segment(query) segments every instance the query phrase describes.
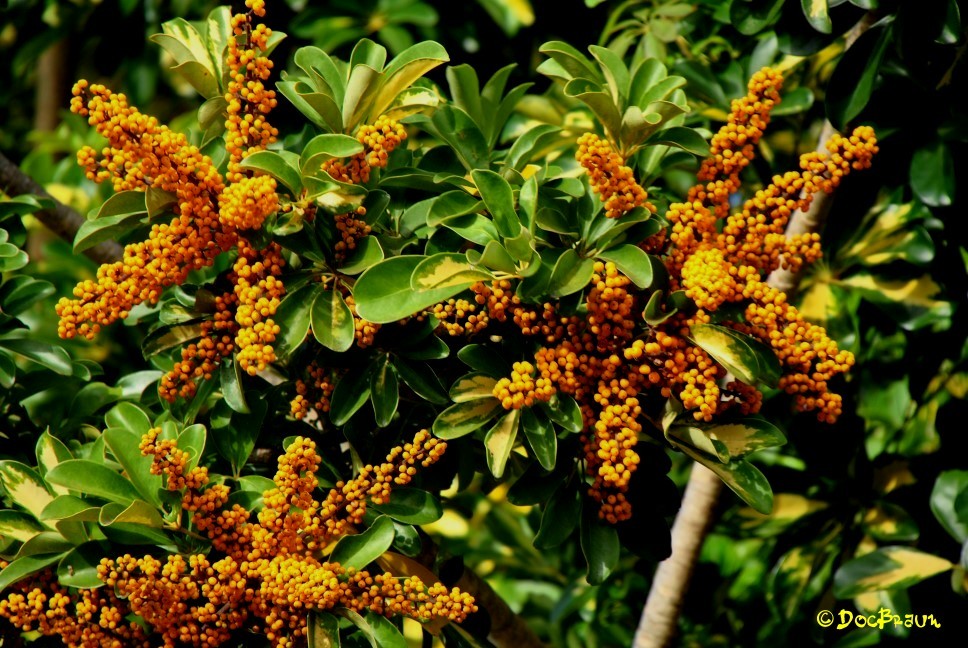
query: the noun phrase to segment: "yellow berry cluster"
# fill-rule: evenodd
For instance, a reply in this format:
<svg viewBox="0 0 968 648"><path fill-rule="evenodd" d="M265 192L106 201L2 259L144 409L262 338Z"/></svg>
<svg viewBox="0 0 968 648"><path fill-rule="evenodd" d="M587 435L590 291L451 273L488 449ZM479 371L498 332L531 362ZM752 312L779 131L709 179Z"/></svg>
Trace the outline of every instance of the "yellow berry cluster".
<svg viewBox="0 0 968 648"><path fill-rule="evenodd" d="M238 182L246 178L239 163L246 157L275 141L279 131L267 122L266 115L277 105L276 92L265 87L274 64L265 54L272 31L263 24L253 25L253 16L264 17L264 0L245 0L250 12L237 14L231 18L231 27L234 35L229 41L226 57L229 81L224 98L227 103L226 134L225 138L229 159L227 178L230 182Z"/></svg>
<svg viewBox="0 0 968 648"><path fill-rule="evenodd" d="M279 210L279 201L276 192L276 182L270 175L245 176L227 187L219 197L220 219L223 224L238 230L260 229L266 217Z"/></svg>
<svg viewBox="0 0 968 648"><path fill-rule="evenodd" d="M234 266L235 286L234 291L238 304L235 320L239 327L236 336L237 356L241 368L251 375L255 375L276 359L272 345L281 329L272 319L286 289L279 277L285 264L280 246L274 242L261 251L253 249L246 239L239 238L239 255Z"/></svg>
<svg viewBox="0 0 968 648"><path fill-rule="evenodd" d="M588 173L591 186L605 204L606 216L610 218L618 218L639 205L654 213L655 207L647 201L648 196L646 192L637 182L631 169L626 165L621 155L614 151L610 143L593 133L586 133L579 137L576 158Z"/></svg>
<svg viewBox="0 0 968 648"><path fill-rule="evenodd" d="M192 512L192 526L212 539L213 551L203 554L135 557L129 554L101 561L96 572L107 588L68 591L58 585L51 569L15 584L0 605L0 614L23 630L61 636L69 646L219 646L240 629L264 634L275 648L289 648L305 640L309 613L343 606L358 612L405 615L424 622L443 619L459 622L478 609L471 596L438 583L425 583L418 578L350 569L326 560L323 549L361 523L369 500L380 504L389 500L393 486L408 484L419 467L436 463L446 446L423 430L411 442L392 450L383 465L365 466L356 479L338 483L321 503L314 498L318 483L315 472L321 462L313 441L298 437L280 458L273 488L263 494L264 507L255 520L238 503L227 510L228 487L210 483L206 468L187 469L189 456L170 439L160 439L160 429L152 429L141 442L142 452L152 458L152 473L168 476L168 489L183 490L182 509Z"/></svg>
<svg viewBox="0 0 968 648"><path fill-rule="evenodd" d="M439 323L439 327L451 336L471 336L483 330L487 327L489 320L487 313L478 311L478 304L462 298L458 299L452 298L444 302L435 304L430 311Z"/></svg>
<svg viewBox="0 0 968 648"><path fill-rule="evenodd" d="M147 241L126 245L122 261L101 265L95 279L82 281L74 289L74 300L62 298L55 307L60 318L58 333L63 339L80 335L92 340L100 328L127 317L131 308L144 302L155 304L166 286L182 283L192 271L211 265L217 256L235 245L236 233L219 222L217 200L225 184L210 159L189 143L184 135L174 132L129 105L125 96L82 80L74 86L71 110L85 117L108 142L99 157L87 146L78 153L78 159L90 178L99 182L112 179L115 191L156 188L176 194L179 215L168 223L153 224Z"/></svg>
<svg viewBox="0 0 968 648"><path fill-rule="evenodd" d="M331 405L330 400L335 386L334 379L331 373L313 362L307 367L308 381L296 379L296 395L290 403L292 416L298 420L305 418L311 408L324 413L329 411Z"/></svg>
<svg viewBox="0 0 968 648"><path fill-rule="evenodd" d="M501 403L502 407L508 410L532 406L537 402L548 402L555 393L555 389L550 379L546 377L534 378L535 366L529 362L515 362L510 377L501 378L495 385L492 393Z"/></svg>
<svg viewBox="0 0 968 648"><path fill-rule="evenodd" d="M403 126L397 120L381 115L372 125L364 124L357 129L356 138L364 145L364 150L344 161L340 159L332 159L322 163L322 170L326 171L332 178L341 182L353 184L363 184L369 182L372 168L386 168L389 154L406 139L407 135Z"/></svg>

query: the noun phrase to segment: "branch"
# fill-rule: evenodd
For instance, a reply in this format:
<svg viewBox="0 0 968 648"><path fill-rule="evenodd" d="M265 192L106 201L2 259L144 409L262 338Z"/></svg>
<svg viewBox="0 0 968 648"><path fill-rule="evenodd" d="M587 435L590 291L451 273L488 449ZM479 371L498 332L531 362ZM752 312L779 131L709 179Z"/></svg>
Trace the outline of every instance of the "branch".
<svg viewBox="0 0 968 648"><path fill-rule="evenodd" d="M700 463L694 463L679 512L676 517L671 534L672 553L657 569L633 643L633 648L663 648L669 645L678 627L678 620L695 565L707 532L712 522L712 514L723 486L722 480Z"/></svg>
<svg viewBox="0 0 968 648"><path fill-rule="evenodd" d="M0 151L0 190L11 196L30 194L37 195L53 201L56 206L51 210L43 210L34 214L37 219L57 235L72 243L77 232L86 219L74 210L56 200L40 185L22 171ZM110 263L120 260L123 255L123 247L115 241L105 241L85 251L84 254L99 264Z"/></svg>

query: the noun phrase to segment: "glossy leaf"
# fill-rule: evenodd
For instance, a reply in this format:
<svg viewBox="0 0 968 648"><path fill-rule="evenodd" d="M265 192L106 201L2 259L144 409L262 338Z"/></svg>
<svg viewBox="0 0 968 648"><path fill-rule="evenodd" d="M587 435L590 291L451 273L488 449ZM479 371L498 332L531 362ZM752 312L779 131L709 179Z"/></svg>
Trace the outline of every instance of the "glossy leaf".
<svg viewBox="0 0 968 648"><path fill-rule="evenodd" d="M617 269L631 279L634 284L640 288L647 288L651 285L653 276L652 265L648 254L635 245L626 244L602 252L598 255L601 260L614 263Z"/></svg>
<svg viewBox="0 0 968 648"><path fill-rule="evenodd" d="M89 460L79 459L73 459L59 464L47 474L46 478L49 482L67 487L72 490L88 494L122 504L127 505L139 498L139 493L129 480L104 465Z"/></svg>
<svg viewBox="0 0 968 648"><path fill-rule="evenodd" d="M254 170L269 175L275 179L295 197L300 196L303 184L299 170L294 167L278 152L263 150L252 153L243 159L240 164L242 168Z"/></svg>
<svg viewBox="0 0 968 648"><path fill-rule="evenodd" d="M485 435L484 444L488 466L494 477L500 479L503 475L508 459L517 439L521 410L515 409L504 414Z"/></svg>
<svg viewBox="0 0 968 648"><path fill-rule="evenodd" d="M493 391L496 384L497 380L485 374L481 373L473 372L459 378L451 387L449 393L450 400L456 403L460 403L487 398L493 398Z"/></svg>
<svg viewBox="0 0 968 648"><path fill-rule="evenodd" d="M37 518L43 510L55 497L48 488L43 478L33 469L20 462L10 460L0 461L0 483L12 501L29 512ZM50 481L50 472L46 477ZM56 466L50 471L56 470Z"/></svg>
<svg viewBox="0 0 968 648"><path fill-rule="evenodd" d="M603 583L617 567L620 553L620 545L618 535L615 527L603 520L599 519L595 505L586 500L582 508L580 519L580 544L587 563L587 570L586 579L589 584L596 585Z"/></svg>
<svg viewBox="0 0 968 648"><path fill-rule="evenodd" d="M355 328L352 313L338 290L324 290L317 293L311 308L311 323L314 336L319 343L328 348L338 352L346 351L351 347L355 339Z"/></svg>
<svg viewBox="0 0 968 648"><path fill-rule="evenodd" d="M401 320L439 302L444 301L471 285L476 279L437 288L415 290L411 285L411 276L425 258L420 256L400 256L387 259L366 270L359 278L354 286L353 293L358 313L362 318L375 323L387 323Z"/></svg>
<svg viewBox="0 0 968 648"><path fill-rule="evenodd" d="M933 207L942 207L951 205L954 200L956 187L956 175L954 167L954 158L948 145L941 141L936 141L916 150L911 158L910 175L909 174L911 187L917 196L926 204Z"/></svg>
<svg viewBox="0 0 968 648"><path fill-rule="evenodd" d="M406 487L397 487L392 490L389 502L381 504L370 504L374 509L400 522L417 525L428 524L437 520L442 516L443 512L440 501L429 492L414 488Z"/></svg>
<svg viewBox="0 0 968 648"><path fill-rule="evenodd" d="M933 576L951 569L953 565L950 561L912 548L900 546L890 546L881 548L854 559L844 564L837 570L834 580L834 594L839 598L851 598L864 593L891 589L906 588Z"/></svg>
<svg viewBox="0 0 968 648"><path fill-rule="evenodd" d="M370 380L370 393L376 424L380 427L386 427L391 421L399 403L399 385L397 376L394 368L390 361L389 356L384 356L383 360L377 360L375 368L372 372Z"/></svg>
<svg viewBox="0 0 968 648"><path fill-rule="evenodd" d="M556 462L557 448L557 438L554 427L551 422L541 416L536 415L532 409L528 408L522 412L522 426L529 446L533 455L545 470L553 470Z"/></svg>
<svg viewBox="0 0 968 648"><path fill-rule="evenodd" d="M943 472L937 477L931 494L930 505L935 517L956 541L963 545L968 539L968 470L949 470Z"/></svg>
<svg viewBox="0 0 968 648"><path fill-rule="evenodd" d="M578 525L581 514L581 499L579 490L570 482L565 482L559 486L544 507L538 532L533 541L534 546L539 549L550 549L558 546L567 539Z"/></svg>
<svg viewBox="0 0 968 648"><path fill-rule="evenodd" d="M742 382L749 384L761 382L774 388L779 380L781 370L776 355L759 341L723 326L708 324L696 324L691 327L691 335L696 344L704 350Z"/></svg>
<svg viewBox="0 0 968 648"><path fill-rule="evenodd" d="M441 412L434 421L432 429L435 436L448 440L458 438L480 429L502 409L499 401L495 398L489 399L479 399L455 404Z"/></svg>
<svg viewBox="0 0 968 648"><path fill-rule="evenodd" d="M365 532L354 535L347 535L340 539L330 556L329 561L338 563L345 568L363 569L390 548L394 538L394 525L392 519L385 515L380 515Z"/></svg>

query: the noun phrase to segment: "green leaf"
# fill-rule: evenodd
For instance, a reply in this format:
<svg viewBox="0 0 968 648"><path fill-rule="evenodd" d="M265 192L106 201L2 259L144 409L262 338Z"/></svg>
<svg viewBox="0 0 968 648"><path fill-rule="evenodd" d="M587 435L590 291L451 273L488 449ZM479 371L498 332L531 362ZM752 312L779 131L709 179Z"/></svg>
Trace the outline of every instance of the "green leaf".
<svg viewBox="0 0 968 648"><path fill-rule="evenodd" d="M500 418L485 436L484 443L488 466L494 477L499 479L503 476L507 461L515 444L519 427L521 410L516 409L508 412Z"/></svg>
<svg viewBox="0 0 968 648"><path fill-rule="evenodd" d="M47 479L50 483L64 486L72 490L88 494L122 504L127 505L139 498L139 493L129 480L104 465L93 461L81 459L74 459L60 463L47 474Z"/></svg>
<svg viewBox="0 0 968 648"><path fill-rule="evenodd" d="M774 425L762 419L752 418L745 418L734 422L717 425L704 429L706 433L714 440L724 444L729 456L733 458L741 458L751 453L763 448L780 446L786 444L786 439L782 432Z"/></svg>
<svg viewBox="0 0 968 648"><path fill-rule="evenodd" d="M852 598L865 593L886 590L906 588L937 574L950 570L953 566L951 562L942 558L907 547L899 546L881 548L854 559L842 565L835 574L833 592L837 598Z"/></svg>
<svg viewBox="0 0 968 648"><path fill-rule="evenodd" d="M311 315L312 331L317 341L324 346L338 352L345 352L352 346L355 339L355 328L352 313L338 290L322 290L316 296L312 304Z"/></svg>
<svg viewBox="0 0 968 648"><path fill-rule="evenodd" d="M139 439L150 430L152 426L151 421L146 413L138 406L132 403L121 402L105 414L105 422L107 427L122 428Z"/></svg>
<svg viewBox="0 0 968 648"><path fill-rule="evenodd" d="M0 310L4 314L10 316L16 316L22 313L38 302L54 294L57 290L52 284L46 281L34 279L28 276L15 276L7 279L0 287Z"/></svg>
<svg viewBox="0 0 968 648"><path fill-rule="evenodd" d="M377 505L371 504L372 508L400 522L417 525L428 524L439 519L444 514L439 500L430 493L420 489L405 487L397 487L392 490L389 502Z"/></svg>
<svg viewBox="0 0 968 648"><path fill-rule="evenodd" d="M392 361L400 379L420 397L432 403L439 405L448 404L450 400L439 379L433 371L425 362L409 362L399 357L394 357Z"/></svg>
<svg viewBox="0 0 968 648"><path fill-rule="evenodd" d="M557 446L557 438L553 425L543 417L538 416L530 408L523 411L522 416L522 425L526 438L534 456L545 470L553 470L556 462Z"/></svg>
<svg viewBox="0 0 968 648"><path fill-rule="evenodd" d="M233 412L226 427L218 427L212 424L211 437L217 451L231 463L233 471L236 475L240 473L252 451L258 438L267 410L267 402L261 398L256 398L251 401L248 413Z"/></svg>
<svg viewBox="0 0 968 648"><path fill-rule="evenodd" d="M384 252L377 238L373 236L367 236L357 242L357 246L352 255L350 255L340 268L340 272L347 275L356 275L377 264L385 258Z"/></svg>
<svg viewBox="0 0 968 648"><path fill-rule="evenodd" d="M59 463L74 458L68 447L59 439L51 435L48 431L44 431L40 436L35 446L35 454L38 463L37 470L41 477ZM54 492L58 494L66 494L66 491L61 491L55 487Z"/></svg>
<svg viewBox="0 0 968 648"><path fill-rule="evenodd" d="M25 542L44 530L44 527L36 520L34 516L26 513L9 509L0 509L0 538L7 539L12 539L21 542Z"/></svg>
<svg viewBox="0 0 968 648"><path fill-rule="evenodd" d="M512 274L516 272L515 260L501 244L497 241L491 241L486 244L484 251L481 255L478 263L489 269Z"/></svg>
<svg viewBox="0 0 968 648"><path fill-rule="evenodd" d="M547 289L549 294L556 297L563 297L581 290L590 282L594 269L594 260L586 258L581 258L575 250L567 249L558 257L551 275Z"/></svg>
<svg viewBox="0 0 968 648"><path fill-rule="evenodd" d="M558 393L551 400L546 403L540 403L540 407L550 419L565 429L571 432L580 432L583 428L583 421L580 408L576 401L569 395Z"/></svg>
<svg viewBox="0 0 968 648"><path fill-rule="evenodd" d="M141 497L157 505L161 503L157 492L163 485L161 476L151 474L152 459L142 454L140 450L141 435L132 433L127 429L119 427L109 427L103 433L106 444L117 461L121 464L133 485ZM75 488L74 490L84 490Z"/></svg>
<svg viewBox="0 0 968 648"><path fill-rule="evenodd" d="M478 344L470 344L462 347L457 353L457 357L472 369L482 372L494 378L500 378L510 374L511 366L507 364L499 354L485 346Z"/></svg>
<svg viewBox="0 0 968 648"><path fill-rule="evenodd" d="M930 505L935 517L954 539L963 545L968 539L968 471L962 470L949 470L941 473L936 480L931 494Z"/></svg>
<svg viewBox="0 0 968 648"><path fill-rule="evenodd" d="M89 522L98 520L101 507L77 497L70 495L60 495L44 508L38 519L44 521L49 520L75 522Z"/></svg>
<svg viewBox="0 0 968 648"><path fill-rule="evenodd" d="M322 164L331 159L347 158L363 152L364 148L362 143L354 137L341 134L323 134L315 137L306 144L300 157L300 169L303 175L314 175L319 172Z"/></svg>
<svg viewBox="0 0 968 648"><path fill-rule="evenodd" d="M693 426L685 425L673 425L666 432L667 437L675 437L671 441L678 446L687 444L698 451L706 454L722 463L727 463L730 459L730 454L725 444L714 438L704 430Z"/></svg>
<svg viewBox="0 0 968 648"><path fill-rule="evenodd" d="M33 469L20 462L10 460L0 461L0 483L13 502L37 517L43 510L55 497L50 491L42 477ZM49 480L50 473L46 476Z"/></svg>
<svg viewBox="0 0 968 648"><path fill-rule="evenodd" d="M370 384L369 377L372 370L372 365L366 365L363 369L358 368L343 376L339 381L333 391L329 416L333 424L339 426L345 424L366 402L370 397Z"/></svg>
<svg viewBox="0 0 968 648"><path fill-rule="evenodd" d="M128 190L119 192L109 197L101 206L93 220L98 220L110 217L142 215L147 214L148 211L146 199L147 195L145 191L137 190Z"/></svg>
<svg viewBox="0 0 968 648"><path fill-rule="evenodd" d="M0 348L5 348L10 351L63 376L72 376L73 368L69 354L61 347L51 345L33 340L20 338L0 339Z"/></svg>
<svg viewBox="0 0 968 648"><path fill-rule="evenodd" d="M830 34L832 30L832 22L828 13L828 0L801 0L801 2L804 14L813 28L822 33L826 34Z"/></svg>
<svg viewBox="0 0 968 648"><path fill-rule="evenodd" d="M542 515L539 530L533 541L534 547L538 549L551 549L558 546L567 539L578 525L581 514L581 501L580 492L570 480L559 485L545 506Z"/></svg>
<svg viewBox="0 0 968 648"><path fill-rule="evenodd" d="M307 630L308 648L340 648L341 644L339 632L339 621L335 616L327 612L315 611L311 611L308 617L307 624Z"/></svg>
<svg viewBox="0 0 968 648"><path fill-rule="evenodd" d="M479 429L496 415L502 408L500 402L495 398L474 400L453 405L439 414L434 422L432 430L435 436L448 440L460 437Z"/></svg>
<svg viewBox="0 0 968 648"><path fill-rule="evenodd" d="M884 542L912 542L918 539L920 533L917 522L900 506L884 501L878 501L865 513L862 524L864 531L877 541Z"/></svg>
<svg viewBox="0 0 968 648"><path fill-rule="evenodd" d="M477 372L472 372L458 379L451 387L449 391L450 400L455 403L460 403L494 397L493 390L497 382L497 380L485 374Z"/></svg>
<svg viewBox="0 0 968 648"><path fill-rule="evenodd" d="M595 505L587 500L583 504L580 519L580 544L587 563L587 570L586 579L589 584L594 585L602 584L617 567L620 553L620 545L617 532L614 527L598 517Z"/></svg>
<svg viewBox="0 0 968 648"><path fill-rule="evenodd" d="M852 46L846 50L834 71L828 84L825 103L827 117L838 130L844 131L849 123L861 113L869 101L872 94L881 63L891 39L893 15L881 20L859 36Z"/></svg>
<svg viewBox="0 0 968 648"><path fill-rule="evenodd" d="M368 321L382 324L398 321L451 297L465 289L477 279L443 287L421 290L415 290L411 285L411 277L416 269L428 257L404 255L387 259L371 267L360 276L354 287L353 292L358 314Z"/></svg>
<svg viewBox="0 0 968 648"><path fill-rule="evenodd" d="M412 289L417 292L446 289L456 287L462 289L478 281L488 281L493 279L492 275L484 269L473 265L467 262L464 254L444 252L425 257L414 269L410 279Z"/></svg>
<svg viewBox="0 0 968 648"><path fill-rule="evenodd" d="M104 549L99 542L87 542L74 548L66 553L58 564L57 571L58 582L63 586L87 589L100 587L105 584L98 578L97 569L104 554Z"/></svg>
<svg viewBox="0 0 968 648"><path fill-rule="evenodd" d="M602 260L614 263L617 269L627 276L638 288L645 289L651 285L653 276L652 265L649 255L636 245L625 244L599 253L598 257Z"/></svg>
<svg viewBox="0 0 968 648"><path fill-rule="evenodd" d="M275 344L276 355L281 359L287 359L304 342L310 327L312 310L315 296L318 285L307 284L286 295L277 308L273 319L281 330Z"/></svg>
<svg viewBox="0 0 968 648"><path fill-rule="evenodd" d="M142 353L146 359L157 354L199 339L202 334L202 320L191 320L185 323L169 326L160 326L144 337L142 344Z"/></svg>
<svg viewBox="0 0 968 648"><path fill-rule="evenodd" d="M9 565L0 571L0 591L4 590L10 585L32 574L36 573L53 564L61 559L62 554L40 554L21 557L11 561Z"/></svg>
<svg viewBox="0 0 968 648"><path fill-rule="evenodd" d="M711 324L696 324L691 327L692 340L729 371L739 380L748 384L760 382L774 388L778 383L781 373L779 361L771 349L752 337L737 332L727 327Z"/></svg>
<svg viewBox="0 0 968 648"><path fill-rule="evenodd" d="M396 373L388 355L385 355L382 362L377 361L377 366L371 375L370 385L371 399L376 423L378 427L386 427L391 421L399 403L399 387Z"/></svg>
<svg viewBox="0 0 968 648"><path fill-rule="evenodd" d="M912 156L909 175L911 187L917 196L926 204L933 207L942 207L951 205L954 201L956 185L956 177L953 157L949 147L943 141L937 140L932 143L916 150Z"/></svg>
<svg viewBox="0 0 968 648"><path fill-rule="evenodd" d="M143 500L136 500L127 506L113 502L102 507L98 522L102 526L111 526L115 524L132 524L157 529L163 528L164 522L157 508L153 505Z"/></svg>
<svg viewBox="0 0 968 648"><path fill-rule="evenodd" d="M759 513L770 514L773 507L773 497L772 490L766 478L756 467L744 460L733 460L727 463L721 463L718 459L696 451L686 444L680 445L676 444L683 452L715 473L732 490L745 502Z"/></svg>
<svg viewBox="0 0 968 648"><path fill-rule="evenodd" d="M520 228L520 222L515 211L513 194L510 184L502 177L493 171L476 169L471 172L471 176L480 193L481 197L492 217L499 233L504 237L512 237L518 235Z"/></svg>
<svg viewBox="0 0 968 648"><path fill-rule="evenodd" d="M341 538L334 548L328 561L338 563L345 568L352 568L361 570L374 561L391 547L395 536L393 520L385 515L380 515L371 525L369 529L357 535L348 535Z"/></svg>
<svg viewBox="0 0 968 648"><path fill-rule="evenodd" d="M299 170L293 166L279 153L273 151L261 150L246 157L239 163L242 168L258 171L271 176L288 189L291 195L298 198L302 192L303 184Z"/></svg>
<svg viewBox="0 0 968 648"><path fill-rule="evenodd" d="M410 86L429 71L450 60L448 54L442 45L433 41L423 41L408 48L392 59L384 70L384 81L374 101L372 110L375 115L383 114L395 101L400 93Z"/></svg>
<svg viewBox="0 0 968 648"><path fill-rule="evenodd" d="M339 608L339 613L349 619L363 634L372 648L408 648L407 641L392 622L380 615L368 610L364 618L356 612L347 608Z"/></svg>
<svg viewBox="0 0 968 648"><path fill-rule="evenodd" d="M222 396L231 409L237 412L244 413L248 413L249 409L245 397L239 363L238 363L234 356L231 358L224 358L220 367L220 381Z"/></svg>

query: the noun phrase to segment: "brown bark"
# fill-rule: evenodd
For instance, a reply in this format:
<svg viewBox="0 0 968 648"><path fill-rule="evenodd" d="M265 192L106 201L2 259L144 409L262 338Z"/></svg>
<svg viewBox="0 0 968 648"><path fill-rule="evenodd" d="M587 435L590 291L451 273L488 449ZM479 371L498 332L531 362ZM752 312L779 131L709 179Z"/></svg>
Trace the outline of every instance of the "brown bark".
<svg viewBox="0 0 968 648"><path fill-rule="evenodd" d="M37 63L37 75L35 97L35 110L34 129L40 131L54 131L59 123L59 111L67 105L68 91L67 65L69 48L67 39L63 38L55 42L42 53Z"/></svg>
<svg viewBox="0 0 968 648"><path fill-rule="evenodd" d="M28 194L40 196L53 201L55 208L40 211L34 214L36 218L57 235L72 243L78 230L86 219L74 210L53 198L37 183L23 172L0 151L0 191L12 196ZM84 254L99 264L115 262L123 257L123 247L115 241L105 241L85 251Z"/></svg>
<svg viewBox="0 0 968 648"><path fill-rule="evenodd" d="M478 607L486 612L490 619L490 631L487 639L499 648L544 648L545 644L539 639L521 617L514 613L507 604L484 579L471 569L465 568L463 573L454 585L474 597Z"/></svg>

